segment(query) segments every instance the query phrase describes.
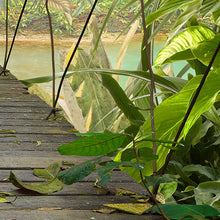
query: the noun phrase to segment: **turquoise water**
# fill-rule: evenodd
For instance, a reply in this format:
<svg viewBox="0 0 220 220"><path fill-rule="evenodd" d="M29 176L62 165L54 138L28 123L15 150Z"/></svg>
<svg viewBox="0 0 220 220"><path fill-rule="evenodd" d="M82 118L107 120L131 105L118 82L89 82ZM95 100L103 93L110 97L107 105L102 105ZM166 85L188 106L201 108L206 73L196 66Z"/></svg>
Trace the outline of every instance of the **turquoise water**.
<svg viewBox="0 0 220 220"><path fill-rule="evenodd" d="M50 75L52 67L51 66L51 50L49 46L41 45L32 46L34 45L23 44L25 45L15 45L12 52L9 63L7 68L19 79L25 79L37 77ZM140 48L141 42L132 42L129 46L124 58L122 65L122 69L132 70L136 70L140 59ZM113 67L114 67L121 45L117 43L112 44L108 43L104 44L107 54L108 55ZM60 49L67 49L70 47L64 45L55 48L56 68L56 72L60 72L59 57L58 53ZM159 51L164 47L165 43L163 42L155 42L155 52L154 56L156 56ZM181 69L185 64L178 62L173 65L174 73ZM0 47L0 64L2 65L3 61L4 51L2 44ZM81 47L86 50L90 49L88 45L83 45L82 43ZM123 85L126 80L127 79L122 77L120 81Z"/></svg>

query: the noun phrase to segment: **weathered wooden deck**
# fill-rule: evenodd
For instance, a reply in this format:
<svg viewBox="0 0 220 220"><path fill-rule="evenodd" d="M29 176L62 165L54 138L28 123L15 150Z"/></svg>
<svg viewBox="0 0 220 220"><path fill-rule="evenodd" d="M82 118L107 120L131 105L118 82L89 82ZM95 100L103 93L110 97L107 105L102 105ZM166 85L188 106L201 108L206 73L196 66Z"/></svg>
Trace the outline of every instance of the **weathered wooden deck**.
<svg viewBox="0 0 220 220"><path fill-rule="evenodd" d="M114 213L109 215L96 213L91 210L103 208L102 204L106 203L129 202L130 198L127 196L97 195L97 191L93 186L95 180L97 176L93 174L81 182L68 186L64 186L62 191L47 195L42 195L34 193L27 193L14 187L10 182L4 179L9 177L10 171L13 171L18 178L25 182L39 182L43 180L33 175L33 168L44 168L55 162L70 161L76 164L89 159L84 157L60 156L56 149L61 144L70 142L74 139L74 135L67 131L73 127L64 120L60 121L44 120L50 111L50 107L39 98L37 96L29 94L24 85L13 77L4 77L0 76L0 129L15 130L16 134L12 135L8 134L0 134L0 191L9 192L17 195L17 199L11 203L0 203L0 220L10 219L23 220L49 220L101 219L99 220L108 219L125 220L134 219L152 219L156 220L162 218L158 216L148 216L150 215L136 216L131 214L119 213ZM140 185L136 184L127 174L120 171L114 171L108 187L117 188L121 188L138 192L144 192ZM36 141L41 141L41 145L36 148Z"/></svg>

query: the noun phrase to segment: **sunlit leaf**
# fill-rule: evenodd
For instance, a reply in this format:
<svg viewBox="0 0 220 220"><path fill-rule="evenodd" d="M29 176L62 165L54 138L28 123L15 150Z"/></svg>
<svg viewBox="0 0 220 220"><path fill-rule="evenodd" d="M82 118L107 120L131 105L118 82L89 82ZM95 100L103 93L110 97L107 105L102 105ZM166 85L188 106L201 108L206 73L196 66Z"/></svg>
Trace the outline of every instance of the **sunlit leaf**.
<svg viewBox="0 0 220 220"><path fill-rule="evenodd" d="M181 7L185 6L192 2L197 1L195 0L181 0L183 1L175 0L167 0L158 10L148 15L146 21L146 25L149 25L155 21L155 20L164 15L172 12L175 11Z"/></svg>
<svg viewBox="0 0 220 220"><path fill-rule="evenodd" d="M125 138L125 136L121 134L109 134L99 133L95 133L91 136L87 136L83 138L74 140L74 141L68 144L65 144L57 148L61 155L69 155L90 156L94 156L103 155L114 151L121 146Z"/></svg>
<svg viewBox="0 0 220 220"><path fill-rule="evenodd" d="M137 215L141 215L147 210L153 206L149 203L139 204L141 203L121 203L119 204L102 204L105 206L115 209L126 212Z"/></svg>
<svg viewBox="0 0 220 220"><path fill-rule="evenodd" d="M89 132L90 128L92 121L93 106L92 103L86 117L86 121L85 126L87 132L88 130Z"/></svg>
<svg viewBox="0 0 220 220"><path fill-rule="evenodd" d="M197 47L193 48L192 47L192 52L196 58L200 60L201 62L207 66L208 66L209 62L210 62L212 57L213 57L214 53L216 50L217 46L220 41L220 34L217 34L214 38L200 43ZM220 53L218 53L213 64L213 67L219 68L220 66Z"/></svg>
<svg viewBox="0 0 220 220"><path fill-rule="evenodd" d="M200 26L191 26L181 33L174 38L169 45L162 49L159 53L155 61L154 65L157 66L162 65L166 63L170 63L175 61L191 59L195 59L195 57L192 52L191 49L197 46L199 42L213 38L216 35L213 31L206 27Z"/></svg>
<svg viewBox="0 0 220 220"><path fill-rule="evenodd" d="M183 119L189 105L192 96L194 95L195 91L199 84L202 76L197 76L192 79L179 93L172 96L168 98L155 108L154 115L156 128L156 138L163 140L174 140L177 131ZM219 84L220 78L220 69L218 69L210 72L203 87L199 96L192 110L186 123L183 131L180 136L179 140L185 136L186 136L190 129L197 120L201 115L203 113L210 109L214 103L215 99L218 94L220 90ZM170 151L161 145L158 145L157 153L158 157L157 162L158 170L162 167L165 161L167 153ZM151 175L153 170L151 161L146 161L144 170L142 172L147 176ZM149 116L142 128L145 134L151 130L150 116ZM152 148L152 142L136 143L136 148ZM130 168L127 168L126 171L134 178L138 181L140 181L139 174ZM121 156L124 151L133 147L131 143L118 154L115 159L117 161L121 161ZM138 140L146 138L150 138L150 135L143 136L140 132L137 136Z"/></svg>

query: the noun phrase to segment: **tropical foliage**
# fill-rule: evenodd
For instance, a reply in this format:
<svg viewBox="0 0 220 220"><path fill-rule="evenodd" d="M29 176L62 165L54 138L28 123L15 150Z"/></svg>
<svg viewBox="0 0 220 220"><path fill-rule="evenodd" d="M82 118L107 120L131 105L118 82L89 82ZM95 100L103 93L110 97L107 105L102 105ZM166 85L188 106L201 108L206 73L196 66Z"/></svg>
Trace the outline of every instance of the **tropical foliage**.
<svg viewBox="0 0 220 220"><path fill-rule="evenodd" d="M91 54L84 54L82 58L90 60L83 69L77 69L77 65L73 65L74 69L69 71L67 75L78 80L78 89L86 86L87 82L86 78L92 77L101 82L105 88L111 95L120 111L117 115L117 120L123 115L127 118L128 126L120 127L119 132L104 131L100 133L77 134L83 137L66 145L58 147L59 152L65 155L98 156L99 157L78 165L59 173L57 177L66 184L71 184L81 180L92 172L97 172L100 177L101 184L105 185L109 181L112 169L119 167L127 172L138 182L144 185L157 207L152 208L151 211L155 211L167 216L172 219L178 219L189 216L196 220L198 214L202 220L207 216L218 216L219 212L210 206L220 209L220 163L219 153L220 121L219 115L220 111L219 98L220 64L220 36L219 32L220 20L220 5L218 1L210 0L171 0L163 1L155 0L145 1L144 5L146 13L144 19L147 30L143 32L148 35L148 39L143 39L141 50L141 59L136 71L132 71L111 69L102 62L107 56L100 56L100 39L111 13L119 1L114 0L111 5L99 34L95 39L96 41L93 45ZM153 60L153 40L155 36L172 16L177 16L176 21L171 28L166 46L160 51L155 60ZM187 65L172 77L165 74L165 68L167 64L171 64L177 61L186 61ZM133 79L126 92L122 90L112 74L132 76ZM143 4L139 5L137 0L133 0L120 9L123 10L134 5L137 9L134 18L131 23L143 13ZM208 26L198 21L195 17L199 15L203 17L212 16L215 25ZM51 77L45 77L28 80L24 83L28 85L51 80ZM150 82L152 78L150 74L152 66L154 71L156 90L152 95ZM159 205L155 197L157 193L162 194L165 205ZM180 211L174 215L169 211L175 207ZM194 75L190 74L186 75L190 67L195 71ZM155 132L152 131L152 120L155 126ZM159 25L155 23L158 19L162 19ZM153 108L154 117L148 108ZM106 154L112 160L105 160ZM79 49L78 58L83 54ZM152 143L156 144L156 154ZM166 171L166 175L160 177L155 174L163 175ZM154 100L153 105L150 101L149 97ZM185 203L188 205L180 205L176 203ZM78 64L76 60L71 64ZM151 137L153 132L156 138ZM181 123L186 119L185 124ZM181 79L184 75L185 79ZM100 89L100 85L96 87Z"/></svg>

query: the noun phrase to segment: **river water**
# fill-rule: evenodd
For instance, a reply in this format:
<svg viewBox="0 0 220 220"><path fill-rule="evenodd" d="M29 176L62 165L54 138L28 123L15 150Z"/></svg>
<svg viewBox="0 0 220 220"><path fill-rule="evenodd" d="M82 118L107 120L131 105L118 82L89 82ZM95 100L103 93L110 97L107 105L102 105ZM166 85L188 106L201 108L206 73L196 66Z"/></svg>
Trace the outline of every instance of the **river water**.
<svg viewBox="0 0 220 220"><path fill-rule="evenodd" d="M51 75L52 68L51 65L51 51L50 46L43 44L30 45L27 43L22 44L18 44L14 46L7 68L19 79L26 79L43 76ZM136 70L140 59L140 48L141 42L133 41L129 46L124 58L122 65L122 69L132 70ZM117 43L104 43L105 48L110 61L114 67L118 54L120 50L121 44ZM68 49L70 48L70 45L64 45L55 47L56 72L61 72L59 57L59 50ZM156 41L155 44L154 56L156 56L160 50L164 47L165 43L166 42ZM0 64L3 65L4 52L4 48L2 44L0 47ZM184 64L178 63L173 66L174 72L181 68ZM84 49L88 51L89 47L88 43L83 43L79 46ZM121 77L120 82L123 88L125 78Z"/></svg>

